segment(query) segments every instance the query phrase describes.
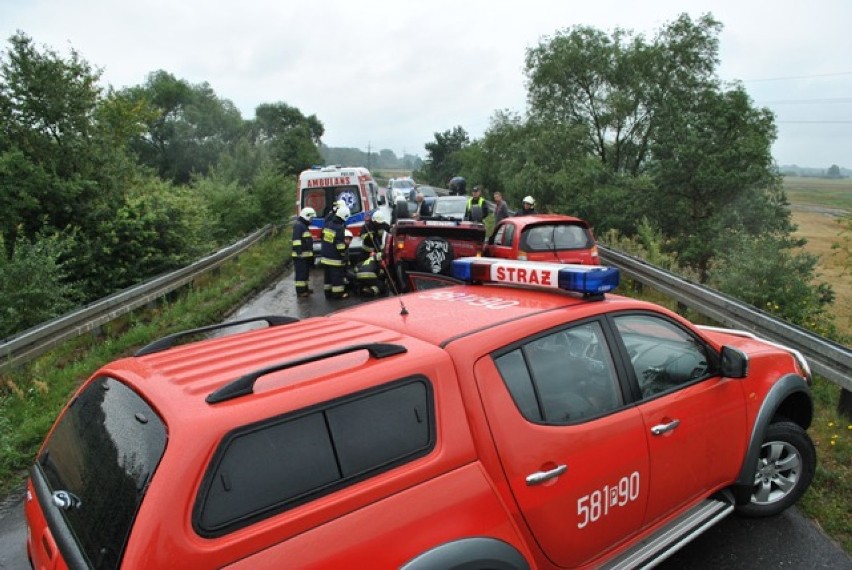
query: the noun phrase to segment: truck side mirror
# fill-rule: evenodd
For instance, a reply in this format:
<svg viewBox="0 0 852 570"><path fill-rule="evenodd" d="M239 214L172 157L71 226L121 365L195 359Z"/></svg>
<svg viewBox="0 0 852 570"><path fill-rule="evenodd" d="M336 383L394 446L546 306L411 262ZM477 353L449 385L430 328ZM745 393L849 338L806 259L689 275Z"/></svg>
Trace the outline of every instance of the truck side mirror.
<svg viewBox="0 0 852 570"><path fill-rule="evenodd" d="M723 346L721 353L721 375L725 377L734 378L745 378L748 374L748 358L746 354L735 348L728 346Z"/></svg>

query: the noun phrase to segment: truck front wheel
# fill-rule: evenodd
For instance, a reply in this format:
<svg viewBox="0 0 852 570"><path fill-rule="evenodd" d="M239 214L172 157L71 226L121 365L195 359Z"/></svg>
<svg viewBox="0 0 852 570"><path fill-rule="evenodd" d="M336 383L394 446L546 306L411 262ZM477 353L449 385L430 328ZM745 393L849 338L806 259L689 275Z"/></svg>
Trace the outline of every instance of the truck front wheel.
<svg viewBox="0 0 852 570"><path fill-rule="evenodd" d="M816 464L816 454L814 444L805 430L795 423L784 421L771 424L768 428L758 457L750 502L738 507L738 513L746 516L757 517L773 516L783 511L792 505L804 494L811 482L814 475Z"/></svg>

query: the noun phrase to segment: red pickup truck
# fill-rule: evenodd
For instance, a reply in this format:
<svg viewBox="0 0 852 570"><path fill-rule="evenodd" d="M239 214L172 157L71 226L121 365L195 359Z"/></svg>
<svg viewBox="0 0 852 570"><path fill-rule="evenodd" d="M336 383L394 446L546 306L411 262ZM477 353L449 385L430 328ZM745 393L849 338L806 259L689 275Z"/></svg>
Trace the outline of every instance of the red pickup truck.
<svg viewBox="0 0 852 570"><path fill-rule="evenodd" d="M790 506L807 488L815 471L815 449L806 432L812 416L808 365L796 351L736 331L698 327L660 306L611 294L619 275L613 268L469 258L453 261L452 276L465 284L429 289L304 320L268 317L269 327L181 344L219 326L169 336L95 372L73 397L47 437L30 471L26 504L28 554L35 568L384 568L421 569L620 568L649 567L734 510L746 515L772 515Z"/></svg>

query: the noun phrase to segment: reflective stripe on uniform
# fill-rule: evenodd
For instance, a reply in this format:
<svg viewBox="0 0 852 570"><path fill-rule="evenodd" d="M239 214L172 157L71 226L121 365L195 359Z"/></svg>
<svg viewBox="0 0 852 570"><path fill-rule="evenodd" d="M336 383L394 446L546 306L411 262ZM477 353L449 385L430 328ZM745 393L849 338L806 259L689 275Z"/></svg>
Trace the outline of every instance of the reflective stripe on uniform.
<svg viewBox="0 0 852 570"><path fill-rule="evenodd" d="M323 265L327 265L337 267L341 267L344 265L343 260L339 260L327 258L325 258L325 257L320 260Z"/></svg>

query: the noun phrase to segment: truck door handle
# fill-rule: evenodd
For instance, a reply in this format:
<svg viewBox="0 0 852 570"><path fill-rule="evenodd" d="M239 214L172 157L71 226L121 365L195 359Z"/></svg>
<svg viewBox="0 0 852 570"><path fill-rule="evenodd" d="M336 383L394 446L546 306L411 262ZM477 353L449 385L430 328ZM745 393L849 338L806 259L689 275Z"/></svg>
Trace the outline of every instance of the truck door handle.
<svg viewBox="0 0 852 570"><path fill-rule="evenodd" d="M652 427L651 431L653 435L662 435L675 429L679 426L680 420L676 419L664 424L659 424Z"/></svg>
<svg viewBox="0 0 852 570"><path fill-rule="evenodd" d="M526 485L531 486L539 484L563 474L567 471L567 465L560 465L551 470L535 472L526 477Z"/></svg>

